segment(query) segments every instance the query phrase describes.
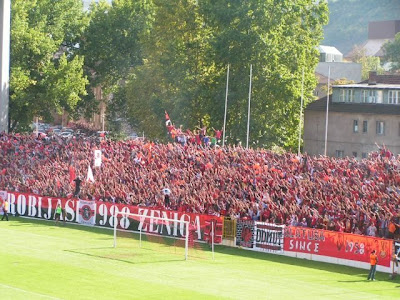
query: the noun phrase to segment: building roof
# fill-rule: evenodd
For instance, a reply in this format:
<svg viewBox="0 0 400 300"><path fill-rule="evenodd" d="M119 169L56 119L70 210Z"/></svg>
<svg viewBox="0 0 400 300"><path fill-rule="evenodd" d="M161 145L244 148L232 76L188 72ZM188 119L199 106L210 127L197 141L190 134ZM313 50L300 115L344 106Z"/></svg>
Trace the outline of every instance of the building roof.
<svg viewBox="0 0 400 300"><path fill-rule="evenodd" d="M394 38L397 32L400 32L400 20L388 20L384 21L377 21L369 22L368 27L368 39L372 40L373 39L381 39Z"/></svg>
<svg viewBox="0 0 400 300"><path fill-rule="evenodd" d="M389 41L393 41L395 39L391 38L389 39L371 39L366 41L362 46L362 47L365 51L366 56L376 56L380 57L384 56L384 53L382 48L385 43Z"/></svg>
<svg viewBox="0 0 400 300"><path fill-rule="evenodd" d="M342 55L342 53L334 47L330 46L325 46L321 45L317 47L319 48L318 49L320 53L327 53L337 55Z"/></svg>
<svg viewBox="0 0 400 300"><path fill-rule="evenodd" d="M359 84L352 84L338 85L334 85L331 87L338 88L352 88L371 89L389 89L400 90L400 85L386 84L375 84L361 83L363 84L357 83Z"/></svg>
<svg viewBox="0 0 400 300"><path fill-rule="evenodd" d="M362 67L360 63L344 62L319 62L316 68L316 72L326 77L328 76L330 66L330 80L344 79L345 78L357 82L361 81L361 73Z"/></svg>
<svg viewBox="0 0 400 300"><path fill-rule="evenodd" d="M327 84L328 82L328 77L324 75L317 72L315 72L315 74L318 80L318 84ZM334 80L334 78L330 78L330 82L333 82Z"/></svg>
<svg viewBox="0 0 400 300"><path fill-rule="evenodd" d="M377 75L376 72L370 72L369 77L369 79L364 81L360 82L360 84L370 83L379 84L398 85L400 85L400 76L398 75Z"/></svg>
<svg viewBox="0 0 400 300"><path fill-rule="evenodd" d="M359 103L350 103L336 102L332 102L332 98L330 98L329 103L329 112L359 113L370 114L396 115L400 115L400 105L387 104ZM305 111L326 111L327 97L324 97L311 103L306 107Z"/></svg>

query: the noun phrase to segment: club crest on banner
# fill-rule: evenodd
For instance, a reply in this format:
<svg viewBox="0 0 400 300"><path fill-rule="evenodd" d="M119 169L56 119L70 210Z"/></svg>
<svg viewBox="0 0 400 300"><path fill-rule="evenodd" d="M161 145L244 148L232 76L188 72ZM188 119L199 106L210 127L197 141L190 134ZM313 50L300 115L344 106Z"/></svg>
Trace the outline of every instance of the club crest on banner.
<svg viewBox="0 0 400 300"><path fill-rule="evenodd" d="M88 225L95 225L96 217L96 203L93 201L91 201L79 200L79 210L78 223Z"/></svg>

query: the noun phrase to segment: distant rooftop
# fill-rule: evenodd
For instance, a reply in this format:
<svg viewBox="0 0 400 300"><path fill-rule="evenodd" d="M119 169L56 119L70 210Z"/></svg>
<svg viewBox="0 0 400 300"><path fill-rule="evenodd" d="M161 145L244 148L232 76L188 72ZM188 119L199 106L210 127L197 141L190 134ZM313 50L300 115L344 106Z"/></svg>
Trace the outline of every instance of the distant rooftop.
<svg viewBox="0 0 400 300"><path fill-rule="evenodd" d="M385 21L369 22L368 27L368 39L360 46L365 52L366 56L370 56L383 57L384 53L382 48L385 43L389 41L393 41L397 33L400 32L400 20L394 20L390 21ZM353 56L353 48L345 57L349 57Z"/></svg>
<svg viewBox="0 0 400 300"><path fill-rule="evenodd" d="M372 85L367 83L363 83L361 84L352 84L338 85L334 85L331 87L338 88L354 88L373 89L391 89L400 90L400 85L386 84L374 84Z"/></svg>
<svg viewBox="0 0 400 300"><path fill-rule="evenodd" d="M342 53L334 47L330 46L319 45L321 46L318 46L318 49L320 53L332 54L337 55L342 55Z"/></svg>
<svg viewBox="0 0 400 300"><path fill-rule="evenodd" d="M362 82L360 82L360 84L364 84L366 83L373 84L381 84L396 85L400 85L400 75L378 75L375 71L371 71L369 74L369 79Z"/></svg>
<svg viewBox="0 0 400 300"><path fill-rule="evenodd" d="M349 80L353 80L355 82L361 82L361 71L362 67L360 63L342 62L319 62L316 68L316 72L325 77L328 77L329 69L330 69L330 80L344 79L345 78Z"/></svg>
<svg viewBox="0 0 400 300"><path fill-rule="evenodd" d="M393 39L396 34L396 33L400 32L400 20L392 20L388 21L383 21L369 22L368 29L368 39L370 40L383 39Z"/></svg>
<svg viewBox="0 0 400 300"><path fill-rule="evenodd" d="M332 112L360 113L380 114L389 115L400 115L400 105L385 104L365 103L353 103L333 102L331 97L329 100L329 111ZM327 97L324 97L311 103L306 107L306 111L326 111L326 107Z"/></svg>

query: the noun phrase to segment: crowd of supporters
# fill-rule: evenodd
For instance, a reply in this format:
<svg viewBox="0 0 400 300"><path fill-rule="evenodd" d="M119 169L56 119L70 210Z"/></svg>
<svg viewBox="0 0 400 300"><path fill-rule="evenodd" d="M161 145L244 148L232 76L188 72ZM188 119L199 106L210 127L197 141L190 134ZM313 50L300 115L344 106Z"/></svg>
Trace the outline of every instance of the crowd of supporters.
<svg viewBox="0 0 400 300"><path fill-rule="evenodd" d="M33 193L45 196L70 197L76 196L81 198L174 210L264 221L274 223L318 228L376 236L391 237L400 222L400 160L383 148L362 160L347 158L342 159L322 157L298 156L292 153L278 154L262 149L246 149L231 146L219 147L214 144L186 143L159 144L141 140L119 141L99 140L81 137L66 140L58 137L42 139L31 136L1 134L0 139L0 189ZM102 150L102 163L100 167L94 167L94 150ZM85 181L89 164L92 168L95 182Z"/></svg>

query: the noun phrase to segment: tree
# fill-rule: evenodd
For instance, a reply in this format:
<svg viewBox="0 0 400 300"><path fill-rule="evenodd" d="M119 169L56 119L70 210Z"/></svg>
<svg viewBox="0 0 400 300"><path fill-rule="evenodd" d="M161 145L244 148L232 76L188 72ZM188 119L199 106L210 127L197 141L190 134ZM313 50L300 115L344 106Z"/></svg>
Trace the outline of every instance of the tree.
<svg viewBox="0 0 400 300"><path fill-rule="evenodd" d="M88 88L88 93L96 87L101 87L102 91L102 95L108 95L103 99L109 107L107 110L107 120L112 123L115 119L126 116L124 102L120 103L116 97L109 99L109 95L116 92L120 83L126 80L133 67L142 64L142 48L141 41L149 32L153 18L153 12L152 1L148 0L114 0L111 6L104 0L97 3L92 3L89 10L90 23L83 36L80 43L80 52L85 58L85 67L90 80L90 85Z"/></svg>
<svg viewBox="0 0 400 300"><path fill-rule="evenodd" d="M86 25L87 21L82 9L82 2L78 0L63 0L55 2L51 0L34 0L30 1L17 0L12 1L11 18L11 65L10 88L10 118L9 130L26 130L34 117L38 116L48 121L52 120L52 114L64 111L73 112L76 106L85 94L85 87L88 81L83 74L83 58L76 55L76 44Z"/></svg>
<svg viewBox="0 0 400 300"><path fill-rule="evenodd" d="M223 120L226 68L227 64L231 65L228 118L228 132L232 141L239 140L244 141L246 133L248 88L249 82L249 66L253 63L253 90L251 118L251 140L255 146L270 146L275 144L289 148L296 146L299 117L302 70L305 70L305 97L306 103L312 99L312 91L316 83L314 72L318 59L317 46L322 36L322 27L327 21L327 2L310 0L294 1L241 1L181 0L166 4L165 1L155 1L156 9L156 19L145 55L145 62L142 66L134 68L133 75L126 84L128 105L137 124L144 124L149 116L161 129L164 109L168 110L175 124L192 128L205 119L210 126L221 129Z"/></svg>
<svg viewBox="0 0 400 300"><path fill-rule="evenodd" d="M351 52L353 54L349 57L352 62L361 63L362 72L361 76L363 81L369 78L369 75L370 71L375 71L379 74L383 74L384 70L381 66L380 58L379 57L371 56L367 56L366 53L365 49L360 46L357 45L356 44Z"/></svg>
<svg viewBox="0 0 400 300"><path fill-rule="evenodd" d="M205 82L207 72L210 72L209 67L205 64L206 50L209 46L207 39L210 30L205 28L203 19L199 12L199 7L194 0L180 0L167 3L163 1L155 1L155 17L151 32L143 44L143 54L145 58L143 65L133 68L133 72L126 85L127 105L131 124L135 125L140 130L152 137L165 138L164 110L168 110L173 121L178 125L182 125L186 128L192 128L198 125L203 116L209 112L209 108L205 108L204 92L208 86Z"/></svg>
<svg viewBox="0 0 400 300"><path fill-rule="evenodd" d="M140 39L148 32L152 19L152 5L151 1L145 0L114 0L112 6L103 0L97 4L93 2L89 9L90 23L86 30L81 42L81 52L85 57L85 65L89 70L93 76L90 77L92 87L99 85L105 88L109 88L115 86L120 80L125 78L133 66L141 64L142 60Z"/></svg>
<svg viewBox="0 0 400 300"><path fill-rule="evenodd" d="M232 94L229 99L230 105L228 112L228 128L231 128L230 135L234 140L245 140L247 121L247 109L249 78L249 65L253 64L253 79L252 102L250 130L251 134L250 140L253 145L258 146L270 147L274 145L282 146L286 148L295 148L297 141L296 135L298 131L302 74L303 69L305 74L304 91L306 105L312 98L312 91L316 83L314 75L314 70L318 60L318 54L316 48L322 36L322 27L327 21L327 7L325 1L238 1L234 2L226 1L207 1L205 7L209 13L207 20L213 28L215 45L214 62L221 67L229 62L232 67Z"/></svg>
<svg viewBox="0 0 400 300"><path fill-rule="evenodd" d="M391 65L390 64L391 71L397 72L400 71L400 33L397 33L395 37L394 41L388 41L388 42L384 44L384 46L385 58L384 56L385 61L390 63Z"/></svg>

